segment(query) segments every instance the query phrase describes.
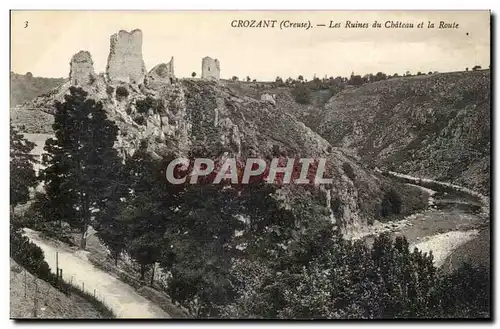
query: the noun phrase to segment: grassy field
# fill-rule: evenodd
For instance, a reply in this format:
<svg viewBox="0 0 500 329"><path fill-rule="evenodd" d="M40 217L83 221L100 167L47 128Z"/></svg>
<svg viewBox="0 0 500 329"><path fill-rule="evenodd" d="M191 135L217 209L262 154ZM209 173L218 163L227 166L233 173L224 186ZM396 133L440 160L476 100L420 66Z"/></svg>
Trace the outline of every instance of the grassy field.
<svg viewBox="0 0 500 329"><path fill-rule="evenodd" d="M41 318L47 319L56 318L101 318L101 314L87 301L81 297L76 295L67 296L46 282L34 276L11 259L10 262L10 317L14 319ZM26 282L26 298L25 295L25 289L24 282ZM38 292L34 292L36 288Z"/></svg>

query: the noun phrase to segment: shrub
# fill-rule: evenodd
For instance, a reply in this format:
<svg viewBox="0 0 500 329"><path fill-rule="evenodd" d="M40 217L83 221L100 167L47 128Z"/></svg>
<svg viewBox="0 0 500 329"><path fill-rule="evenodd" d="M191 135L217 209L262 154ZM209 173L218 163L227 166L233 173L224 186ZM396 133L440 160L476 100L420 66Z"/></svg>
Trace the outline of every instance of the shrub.
<svg viewBox="0 0 500 329"><path fill-rule="evenodd" d="M116 96L119 97L123 97L125 98L129 96L129 92L126 87L120 86L116 88Z"/></svg>
<svg viewBox="0 0 500 329"><path fill-rule="evenodd" d="M311 100L311 93L310 89L306 86L302 84L300 84L295 88L291 92L294 97L295 101L300 104L310 104Z"/></svg>
<svg viewBox="0 0 500 329"><path fill-rule="evenodd" d="M142 114L146 114L151 108L153 111L153 113L157 113L161 110L163 109L163 105L160 100L155 99L151 96L147 96L145 99L137 100L136 103L137 112Z"/></svg>
<svg viewBox="0 0 500 329"><path fill-rule="evenodd" d="M342 203L340 199L337 197L335 197L331 202L331 208L336 219L339 219L343 217Z"/></svg>
<svg viewBox="0 0 500 329"><path fill-rule="evenodd" d="M144 117L140 116L137 116L133 119L137 124L141 125L145 125L145 123L146 121Z"/></svg>
<svg viewBox="0 0 500 329"><path fill-rule="evenodd" d="M10 254L11 258L28 271L37 277L47 282L57 289L66 294L74 293L89 301L104 318L114 318L115 316L112 310L101 301L97 299L90 293L81 290L80 288L73 286L51 272L49 266L44 258L44 254L41 248L34 244L17 229L11 229L10 238L11 247Z"/></svg>
<svg viewBox="0 0 500 329"><path fill-rule="evenodd" d="M112 96L115 90L114 89L112 86L107 86L106 89L106 93L110 96Z"/></svg>
<svg viewBox="0 0 500 329"><path fill-rule="evenodd" d="M386 217L392 214L399 214L401 211L402 205L402 201L401 197L398 192L393 189L390 189L384 196L382 200L382 206L381 208L382 216Z"/></svg>
<svg viewBox="0 0 500 329"><path fill-rule="evenodd" d="M344 162L342 166L342 168L347 177L349 177L350 180L354 182L356 177L354 172L350 164L346 162Z"/></svg>
<svg viewBox="0 0 500 329"><path fill-rule="evenodd" d="M19 230L15 229L11 229L10 239L11 247L10 254L12 259L13 259L31 273L37 276L43 280L51 283L55 282L56 279L54 274L50 272L50 268L44 259L44 254L41 248L40 248L35 244L29 241L27 237L23 236Z"/></svg>

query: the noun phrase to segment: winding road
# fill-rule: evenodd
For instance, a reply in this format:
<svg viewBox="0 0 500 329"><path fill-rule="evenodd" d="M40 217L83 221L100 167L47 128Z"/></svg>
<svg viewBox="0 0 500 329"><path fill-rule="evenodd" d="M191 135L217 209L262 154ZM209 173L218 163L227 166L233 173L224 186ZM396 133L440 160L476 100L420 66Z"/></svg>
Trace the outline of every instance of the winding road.
<svg viewBox="0 0 500 329"><path fill-rule="evenodd" d="M87 252L71 250L61 243L50 241L41 237L38 232L25 228L24 233L30 240L41 248L44 252L46 261L54 273L56 268L56 252L58 252L58 264L60 269L63 269L63 279L70 281L81 288L83 283L85 291L92 293L95 289L97 297L113 310L117 318L170 318L170 315L150 301L137 293L134 288L91 264L87 258Z"/></svg>

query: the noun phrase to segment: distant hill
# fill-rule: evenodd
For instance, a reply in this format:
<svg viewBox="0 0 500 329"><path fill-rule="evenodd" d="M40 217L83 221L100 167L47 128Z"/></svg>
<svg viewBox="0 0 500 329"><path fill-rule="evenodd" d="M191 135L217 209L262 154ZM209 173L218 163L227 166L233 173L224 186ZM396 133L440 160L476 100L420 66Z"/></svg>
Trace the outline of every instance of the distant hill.
<svg viewBox="0 0 500 329"><path fill-rule="evenodd" d="M67 80L63 78L53 78L33 77L29 72L25 75L10 72L10 107L14 107L25 102L33 99L36 97L48 92L53 89L63 84Z"/></svg>
<svg viewBox="0 0 500 329"><path fill-rule="evenodd" d="M315 118L307 123L313 130L329 141L332 145L354 149L366 164L399 172L463 185L488 195L490 180L490 113L491 109L490 96L490 70L482 70L471 72L455 72L393 79L366 84L356 88L346 89L331 98L322 110L315 114Z"/></svg>

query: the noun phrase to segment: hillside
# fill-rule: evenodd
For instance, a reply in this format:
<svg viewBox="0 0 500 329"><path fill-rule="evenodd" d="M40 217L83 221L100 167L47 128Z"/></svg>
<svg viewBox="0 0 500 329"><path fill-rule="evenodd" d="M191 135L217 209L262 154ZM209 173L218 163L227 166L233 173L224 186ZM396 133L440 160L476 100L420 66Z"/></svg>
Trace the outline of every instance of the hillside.
<svg viewBox="0 0 500 329"><path fill-rule="evenodd" d="M11 72L10 75L10 106L11 108L30 100L34 99L36 97L48 92L64 83L65 79L63 78L55 78L33 77L31 73L24 75Z"/></svg>
<svg viewBox="0 0 500 329"><path fill-rule="evenodd" d="M325 157L335 182L327 188L327 202L334 205L332 218L344 232L361 229L380 217L380 207L384 194L395 184L388 179L376 174L340 149L333 148L330 144L284 109L263 101L237 94L222 84L214 81L198 79L179 80L170 85L155 87L146 84L139 87L129 84L110 84L103 76L99 76L89 85L85 87L91 97L102 102L110 118L116 123L120 130L115 147L123 154L133 154L144 142L152 153L161 156L171 153L216 158L222 157L226 153L244 159L257 156L268 159L278 154L294 157ZM52 91L23 105L39 113L53 112L55 100L62 101L71 86L67 83ZM403 215L425 206L421 191L401 185L400 190L404 200ZM290 188L290 197L302 194L301 188Z"/></svg>
<svg viewBox="0 0 500 329"><path fill-rule="evenodd" d="M332 98L309 124L312 128L333 145L355 149L362 158L365 163L403 173L464 185L485 194L489 194L490 155L490 70L470 72L458 72L389 80L377 82L345 90Z"/></svg>
<svg viewBox="0 0 500 329"><path fill-rule="evenodd" d="M87 301L78 295L67 296L46 282L34 276L11 259L10 262L10 317L16 319L34 318L35 296L38 301L37 314L37 318L43 318L47 319L54 318L102 318L101 314ZM26 297L24 297L25 290L24 283L26 275ZM39 290L35 295L35 286Z"/></svg>

